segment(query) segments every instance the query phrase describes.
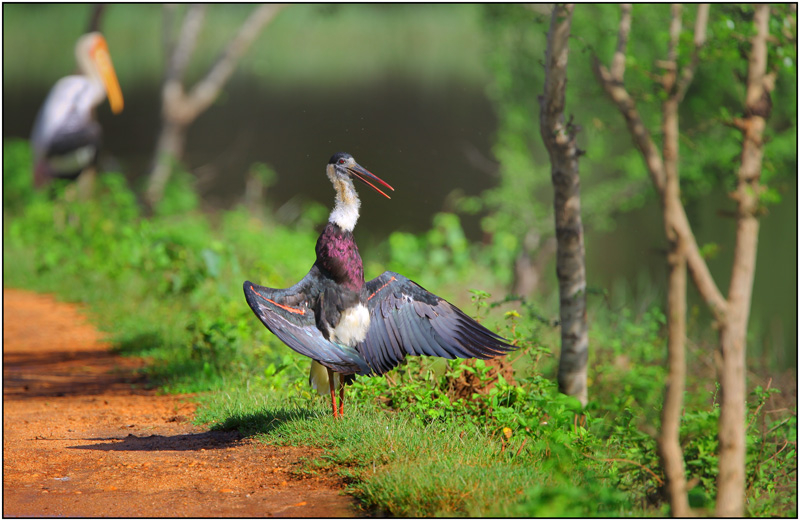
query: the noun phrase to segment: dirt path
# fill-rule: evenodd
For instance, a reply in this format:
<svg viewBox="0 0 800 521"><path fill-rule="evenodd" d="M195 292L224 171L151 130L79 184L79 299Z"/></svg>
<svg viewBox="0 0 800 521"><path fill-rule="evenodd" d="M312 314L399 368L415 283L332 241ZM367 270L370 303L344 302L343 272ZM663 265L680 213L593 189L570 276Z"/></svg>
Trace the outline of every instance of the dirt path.
<svg viewBox="0 0 800 521"><path fill-rule="evenodd" d="M161 396L141 388L131 370L142 362L113 355L76 306L57 302L51 297L15 290L3 289L3 516L152 517L351 517L358 514L352 499L341 494L342 482L329 478L299 478L289 473L302 457L314 454L310 449L275 447L240 439L237 433L211 431L189 423L195 408L183 396Z"/></svg>

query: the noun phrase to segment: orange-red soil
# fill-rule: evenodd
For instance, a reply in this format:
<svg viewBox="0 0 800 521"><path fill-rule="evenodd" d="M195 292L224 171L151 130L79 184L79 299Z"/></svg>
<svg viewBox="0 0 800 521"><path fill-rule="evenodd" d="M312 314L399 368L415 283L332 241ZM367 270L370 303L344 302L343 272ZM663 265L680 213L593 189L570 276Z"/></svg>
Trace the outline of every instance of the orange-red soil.
<svg viewBox="0 0 800 521"><path fill-rule="evenodd" d="M144 362L140 360L115 356L76 306L55 301L52 297L17 290L3 289L3 516L152 517L351 517L360 514L352 498L342 494L343 482L331 477L300 477L290 472L303 457L314 456L315 450L301 447L275 447L241 438L236 432L216 432L190 423L195 407L187 396L161 395L146 389L133 370Z"/></svg>

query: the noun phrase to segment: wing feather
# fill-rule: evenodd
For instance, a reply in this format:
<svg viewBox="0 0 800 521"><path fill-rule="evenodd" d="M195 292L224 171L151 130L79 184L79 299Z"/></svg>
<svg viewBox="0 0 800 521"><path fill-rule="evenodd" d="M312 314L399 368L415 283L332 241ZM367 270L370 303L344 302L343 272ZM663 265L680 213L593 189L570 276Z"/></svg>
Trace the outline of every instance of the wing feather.
<svg viewBox="0 0 800 521"><path fill-rule="evenodd" d="M404 352L398 340L398 336L393 325L389 320L388 316L381 313L374 314L379 317L379 321L376 325L376 333L378 336L380 341L384 342L388 353L393 360L402 360L404 356Z"/></svg>
<svg viewBox="0 0 800 521"><path fill-rule="evenodd" d="M419 337L425 341L429 347L437 356L450 359L460 357L469 357L468 353L466 353L457 345L452 345L449 350L446 346L441 343L439 335L435 333L429 319L423 315L415 314L419 318L414 321Z"/></svg>
<svg viewBox="0 0 800 521"><path fill-rule="evenodd" d="M408 351L413 355L431 355L431 353L426 352L416 337L403 307L399 307L395 312L394 315L403 339Z"/></svg>
<svg viewBox="0 0 800 521"><path fill-rule="evenodd" d="M371 350L375 355L375 366L382 372L387 371L392 368L391 363L394 357L390 352L392 349L391 345L386 340L385 335L386 331L381 329L381 337L375 340L375 349ZM384 320L379 313L374 319L380 321Z"/></svg>
<svg viewBox="0 0 800 521"><path fill-rule="evenodd" d="M366 283L365 289L371 320L366 339L355 348L366 360L376 360L375 369L381 374L396 366L407 355L424 355L451 358L464 358L475 357L485 359L505 354L517 348L508 343L499 335L482 326L450 303L431 293L409 279L396 273L387 271L380 276Z"/></svg>
<svg viewBox="0 0 800 521"><path fill-rule="evenodd" d="M265 326L289 347L301 354L319 362L335 371L346 374L361 373L369 370L369 366L356 350L330 341L324 337L318 328L311 300L315 294L309 274L291 288L283 289L269 288L245 281L243 288L248 305Z"/></svg>
<svg viewBox="0 0 800 521"><path fill-rule="evenodd" d="M490 337L482 338L483 342L476 342L473 338L476 334L471 329L460 317L454 314L444 314L440 315L440 320L433 322L434 326L439 326L438 331L449 336L457 345L462 345L467 352L472 353L471 356L482 355L478 357L485 358L500 354L489 349L486 344L492 341Z"/></svg>
<svg viewBox="0 0 800 521"><path fill-rule="evenodd" d="M402 334L401 329L396 320L396 310L391 310L386 316L382 316L382 320L383 324L376 325L385 327L377 336L379 340L378 346L383 354L381 368L381 373L388 371L397 366L404 357L405 353L402 347ZM367 337L370 337L369 332Z"/></svg>

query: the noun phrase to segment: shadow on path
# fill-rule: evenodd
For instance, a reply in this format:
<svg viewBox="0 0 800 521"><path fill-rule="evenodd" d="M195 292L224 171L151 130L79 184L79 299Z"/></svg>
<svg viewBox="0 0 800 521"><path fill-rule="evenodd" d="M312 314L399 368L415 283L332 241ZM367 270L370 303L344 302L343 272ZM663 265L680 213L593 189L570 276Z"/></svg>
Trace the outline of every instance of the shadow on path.
<svg viewBox="0 0 800 521"><path fill-rule="evenodd" d="M158 435L138 436L131 434L123 438L115 437L90 439L86 441L98 441L102 442L89 445L79 445L67 447L73 449L108 451L191 451L225 449L238 444L243 437L238 431L211 431L202 433L167 436Z"/></svg>
<svg viewBox="0 0 800 521"><path fill-rule="evenodd" d="M319 417L320 413L317 411L306 409L279 407L272 409L264 410L260 412L244 414L235 414L230 416L216 428L222 431L235 430L240 432L246 436L257 434L267 434L274 431L287 424Z"/></svg>

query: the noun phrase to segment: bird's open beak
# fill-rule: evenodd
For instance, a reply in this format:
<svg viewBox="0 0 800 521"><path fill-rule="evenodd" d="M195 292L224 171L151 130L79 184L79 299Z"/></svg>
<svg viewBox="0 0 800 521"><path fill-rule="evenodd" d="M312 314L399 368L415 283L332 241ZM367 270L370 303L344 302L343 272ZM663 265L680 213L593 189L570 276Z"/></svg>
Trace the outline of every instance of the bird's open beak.
<svg viewBox="0 0 800 521"><path fill-rule="evenodd" d="M390 190L394 191L393 187L356 163L352 166L348 166L347 169L349 173L368 185L382 195L389 199L392 198L372 183L369 181L372 180L378 182Z"/></svg>
<svg viewBox="0 0 800 521"><path fill-rule="evenodd" d="M108 100L112 111L117 114L123 110L124 102L121 90L111 59L105 39L100 36L91 50L91 58L97 69L101 77L106 90Z"/></svg>

